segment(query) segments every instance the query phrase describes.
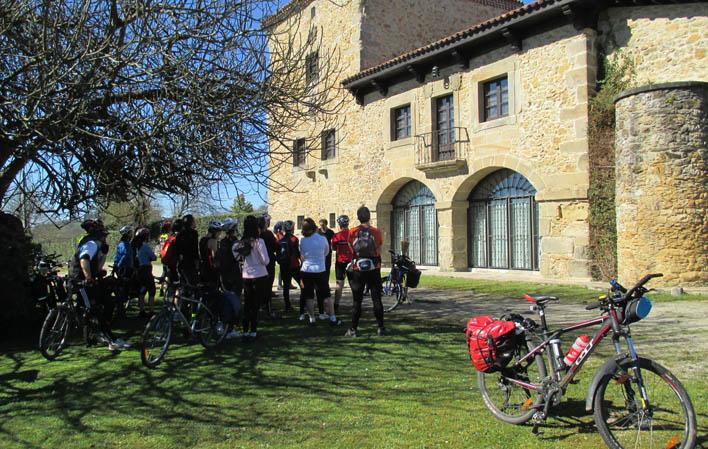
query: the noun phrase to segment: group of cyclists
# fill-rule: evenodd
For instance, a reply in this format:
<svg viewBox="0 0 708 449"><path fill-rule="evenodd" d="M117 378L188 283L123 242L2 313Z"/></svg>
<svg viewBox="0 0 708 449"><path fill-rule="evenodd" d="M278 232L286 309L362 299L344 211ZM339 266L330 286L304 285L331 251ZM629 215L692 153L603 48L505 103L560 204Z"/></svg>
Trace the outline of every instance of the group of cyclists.
<svg viewBox="0 0 708 449"><path fill-rule="evenodd" d="M112 322L116 305L137 294L141 317L146 318L152 314L157 290L153 273L153 263L160 259L164 271L157 279L165 283L171 301L179 301L179 286L200 286L207 289L214 298L218 298L234 311L240 311L240 332L236 313L229 314L234 328L226 337L251 341L257 338L259 310L270 317L275 317L273 306L276 264L280 265L279 280L286 314L294 312L289 290L300 289L298 318L313 327L319 318L333 327L340 326L339 306L345 281L349 282L353 298L351 325L344 335L356 338L365 292L370 292L380 337L385 335L384 311L381 299L381 257L382 235L380 230L371 225L369 208L362 206L357 211L358 226L351 228L348 215L337 217L338 233L329 228L327 219L321 219L318 226L312 218L305 218L300 230L300 237L295 235L295 223L289 220L276 222L272 229L269 214L245 216L242 234L237 233L238 222L233 219L209 222L206 235L199 238L196 219L190 214L163 225L157 252L148 228L122 227L113 262L113 271L118 287L111 290L103 280L107 276L104 267L109 250L106 240L108 233L101 220L87 220L82 223L85 234L78 243L70 271L71 286L82 285L91 301L102 305L98 319L104 342L113 351L129 347L128 343L113 335ZM329 283L333 253L336 285L333 297Z"/></svg>

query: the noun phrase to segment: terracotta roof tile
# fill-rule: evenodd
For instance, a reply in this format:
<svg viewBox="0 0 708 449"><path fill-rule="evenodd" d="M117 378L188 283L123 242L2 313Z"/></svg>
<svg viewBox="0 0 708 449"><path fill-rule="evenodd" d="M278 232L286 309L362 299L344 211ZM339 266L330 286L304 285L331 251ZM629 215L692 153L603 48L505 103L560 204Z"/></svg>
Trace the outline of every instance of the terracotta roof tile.
<svg viewBox="0 0 708 449"><path fill-rule="evenodd" d="M536 2L511 10L491 19L477 24L471 27L401 55L358 73L344 80L342 84L346 85L358 80L366 77L388 68L441 48L448 46L471 36L519 17L547 7L561 0L537 0Z"/></svg>

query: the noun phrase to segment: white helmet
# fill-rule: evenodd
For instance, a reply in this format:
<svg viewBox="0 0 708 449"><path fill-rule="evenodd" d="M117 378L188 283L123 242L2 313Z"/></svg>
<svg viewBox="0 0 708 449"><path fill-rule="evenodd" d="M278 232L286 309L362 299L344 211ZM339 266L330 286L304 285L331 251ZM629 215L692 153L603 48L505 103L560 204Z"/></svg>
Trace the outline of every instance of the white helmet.
<svg viewBox="0 0 708 449"><path fill-rule="evenodd" d="M131 235L133 231L133 230L132 226L128 225L127 225L120 228L119 232L121 236Z"/></svg>
<svg viewBox="0 0 708 449"><path fill-rule="evenodd" d="M238 223L237 221L232 218L227 218L223 221L221 229L225 232L231 232L235 230Z"/></svg>
<svg viewBox="0 0 708 449"><path fill-rule="evenodd" d="M209 232L213 232L220 231L221 230L223 226L221 222L217 221L210 221L208 225L208 230Z"/></svg>

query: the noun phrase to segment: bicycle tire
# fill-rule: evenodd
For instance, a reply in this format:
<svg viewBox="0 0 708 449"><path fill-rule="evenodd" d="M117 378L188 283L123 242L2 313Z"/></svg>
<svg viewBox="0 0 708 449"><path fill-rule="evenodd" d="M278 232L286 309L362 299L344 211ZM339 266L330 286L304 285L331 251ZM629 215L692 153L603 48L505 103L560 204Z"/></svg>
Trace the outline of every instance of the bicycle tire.
<svg viewBox="0 0 708 449"><path fill-rule="evenodd" d="M485 405L495 418L507 423L516 425L525 423L531 419L543 402L543 396L538 392L525 389L515 384L504 384L504 377L500 372L488 373L478 372L478 385ZM518 378L527 382L540 383L547 374L545 363L542 354L537 354L533 363L526 366L526 369L518 373ZM502 407L496 403L497 387L499 386L508 403L511 392L519 392L519 400L523 399L523 402ZM528 343L526 343L524 353L517 352L509 365L513 365L516 361L529 352ZM519 408L519 414L510 414L505 411L514 409L515 406ZM535 365L537 372L529 373L528 368ZM490 383L494 382L494 392Z"/></svg>
<svg viewBox="0 0 708 449"><path fill-rule="evenodd" d="M633 376L636 376L631 359L627 358L620 362L618 368L612 373L605 376L600 382L593 401L595 422L601 437L610 449L641 448L671 448L694 449L697 442L697 433L696 414L688 394L677 378L667 369L650 359L640 358L639 365L644 385L647 392L652 413L648 418L641 409L641 398ZM680 410L683 414L683 418L673 417L670 407L664 406L673 398L677 399ZM618 403L616 410L620 416L612 414L614 403ZM661 391L662 387L666 387L666 391Z"/></svg>
<svg viewBox="0 0 708 449"><path fill-rule="evenodd" d="M382 291L381 298L384 312L389 312L394 310L400 304L398 296L398 286L392 281L390 273L389 275L382 277Z"/></svg>
<svg viewBox="0 0 708 449"><path fill-rule="evenodd" d="M70 317L69 311L60 306L50 310L44 321L40 332L39 345L39 349L41 353L47 360L51 361L60 355L65 346L68 334Z"/></svg>
<svg viewBox="0 0 708 449"><path fill-rule="evenodd" d="M163 311L153 316L148 322L141 337L140 344L140 350L141 360L144 366L151 369L156 368L164 358L168 351L171 340L172 332L172 312L168 309L164 309ZM153 348L159 347L157 355L153 357Z"/></svg>
<svg viewBox="0 0 708 449"><path fill-rule="evenodd" d="M221 319L219 315L211 313L206 307L202 307L198 313L196 319L195 333L197 334L200 342L205 348L210 349L220 345L223 341L228 331L226 330L228 327L223 319Z"/></svg>

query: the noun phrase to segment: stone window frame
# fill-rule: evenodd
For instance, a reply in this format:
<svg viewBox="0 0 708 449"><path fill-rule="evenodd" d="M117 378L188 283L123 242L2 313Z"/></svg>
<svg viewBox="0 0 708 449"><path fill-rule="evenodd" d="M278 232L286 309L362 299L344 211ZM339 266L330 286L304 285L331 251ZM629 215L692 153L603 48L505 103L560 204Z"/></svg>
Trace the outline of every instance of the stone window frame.
<svg viewBox="0 0 708 449"><path fill-rule="evenodd" d="M296 219L297 229L297 230L301 230L304 223L305 216L303 215L298 215Z"/></svg>
<svg viewBox="0 0 708 449"><path fill-rule="evenodd" d="M336 130L333 128L332 128L321 131L321 161L327 163L336 161L338 158L338 151L336 137ZM327 138L332 136L332 156L328 158Z"/></svg>
<svg viewBox="0 0 708 449"><path fill-rule="evenodd" d="M470 72L469 79L473 111L472 116L473 122L471 128L472 132L475 133L502 126L513 125L517 124L517 117L521 110L521 94L519 90L521 85L520 74L518 67L518 55L513 55L502 60L482 66ZM483 87L485 83L504 77L507 76L508 89L509 115L484 121L484 92Z"/></svg>
<svg viewBox="0 0 708 449"><path fill-rule="evenodd" d="M386 149L392 149L401 147L412 146L414 143L417 130L417 102L416 89L411 89L386 99L385 107L389 112L389 119L384 121L383 138L383 142L386 142ZM392 118L394 109L409 105L411 109L410 113L411 117L411 133L409 137L396 140L392 140L393 132L392 126L393 122Z"/></svg>
<svg viewBox="0 0 708 449"><path fill-rule="evenodd" d="M480 121L487 122L502 118L509 116L509 86L508 75L504 74L503 76L481 83L482 88L480 92L481 97ZM495 107L494 116L488 116L487 112L488 108L487 100L488 98L488 87L492 86L495 86L495 95L494 93ZM503 110L504 106L503 93L505 88L506 90L506 114ZM506 86L502 86L505 82Z"/></svg>
<svg viewBox="0 0 708 449"><path fill-rule="evenodd" d="M314 51L305 56L305 70L306 86L312 86L319 81L319 51Z"/></svg>
<svg viewBox="0 0 708 449"><path fill-rule="evenodd" d="M390 128L390 141L398 141L411 138L413 135L412 105L408 103L390 109L390 121L391 119ZM407 116L408 120L407 133L404 137L398 137L398 124L397 113L404 109L408 109Z"/></svg>
<svg viewBox="0 0 708 449"><path fill-rule="evenodd" d="M295 138L291 149L292 157L293 171L300 171L306 169L307 159L307 143L305 138Z"/></svg>

